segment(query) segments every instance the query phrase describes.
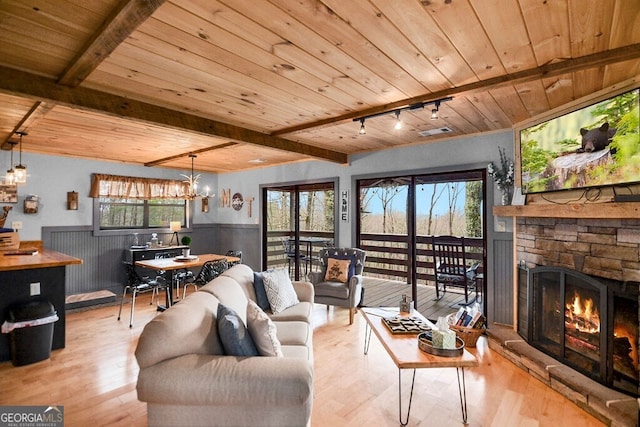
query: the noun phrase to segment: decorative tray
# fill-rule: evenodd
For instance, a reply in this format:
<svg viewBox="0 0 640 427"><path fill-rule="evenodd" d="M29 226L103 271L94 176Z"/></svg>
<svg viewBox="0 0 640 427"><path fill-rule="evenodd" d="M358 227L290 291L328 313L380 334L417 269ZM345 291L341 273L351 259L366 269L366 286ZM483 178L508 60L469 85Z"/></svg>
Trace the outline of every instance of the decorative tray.
<svg viewBox="0 0 640 427"><path fill-rule="evenodd" d="M382 320L385 325L390 330L392 334L417 334L421 332L430 330L430 327L421 318L414 316L407 317L401 316L385 317Z"/></svg>
<svg viewBox="0 0 640 427"><path fill-rule="evenodd" d="M446 349L442 348L434 347L432 343L432 337L431 330L425 332L421 332L418 336L418 344L419 348L423 351L437 356L450 357L455 357L463 355L465 345L463 340L456 336L456 349Z"/></svg>
<svg viewBox="0 0 640 427"><path fill-rule="evenodd" d="M193 261L197 259L198 257L195 255L190 255L188 256L177 256L173 259L176 261L181 262Z"/></svg>

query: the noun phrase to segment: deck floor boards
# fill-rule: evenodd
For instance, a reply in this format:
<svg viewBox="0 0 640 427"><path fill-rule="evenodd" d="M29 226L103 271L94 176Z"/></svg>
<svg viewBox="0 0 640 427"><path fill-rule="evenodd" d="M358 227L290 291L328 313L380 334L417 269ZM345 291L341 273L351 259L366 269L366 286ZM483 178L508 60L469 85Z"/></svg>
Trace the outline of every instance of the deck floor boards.
<svg viewBox="0 0 640 427"><path fill-rule="evenodd" d="M406 283L365 276L363 279L364 297L363 306L376 307L389 306L398 307L402 294L406 294L411 297L411 285ZM417 289L418 297L418 301L417 310L424 316L432 320L437 320L438 317L443 317L458 310L459 304L464 303L464 295L458 293L447 291L441 299L436 301L436 296L435 287L431 285L418 285ZM472 301L475 294L471 294L469 301Z"/></svg>

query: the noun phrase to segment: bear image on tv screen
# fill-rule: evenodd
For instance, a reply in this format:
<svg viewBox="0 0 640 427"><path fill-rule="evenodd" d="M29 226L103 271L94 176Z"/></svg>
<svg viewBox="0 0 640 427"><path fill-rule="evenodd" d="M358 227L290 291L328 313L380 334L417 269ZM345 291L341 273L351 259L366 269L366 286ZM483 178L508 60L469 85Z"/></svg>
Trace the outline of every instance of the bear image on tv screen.
<svg viewBox="0 0 640 427"><path fill-rule="evenodd" d="M611 141L611 139L615 134L617 129L613 128L609 128L609 123L606 122L598 128L588 130L584 128L579 129L582 136L582 146L576 150L576 153L591 152L602 150L608 146Z"/></svg>

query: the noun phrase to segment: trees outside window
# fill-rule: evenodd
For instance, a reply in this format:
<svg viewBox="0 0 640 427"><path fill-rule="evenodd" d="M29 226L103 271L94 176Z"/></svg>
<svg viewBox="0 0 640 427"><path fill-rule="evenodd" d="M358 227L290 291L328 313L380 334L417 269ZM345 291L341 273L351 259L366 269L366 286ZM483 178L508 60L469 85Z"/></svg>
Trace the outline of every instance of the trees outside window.
<svg viewBox="0 0 640 427"><path fill-rule="evenodd" d="M367 264L364 268L368 275L415 284L419 280L423 281L433 272L430 268L430 235L448 235L476 239L474 251L483 252L484 242L484 169L460 172L365 179L357 182L359 197L359 214L357 230L357 246L367 251Z"/></svg>

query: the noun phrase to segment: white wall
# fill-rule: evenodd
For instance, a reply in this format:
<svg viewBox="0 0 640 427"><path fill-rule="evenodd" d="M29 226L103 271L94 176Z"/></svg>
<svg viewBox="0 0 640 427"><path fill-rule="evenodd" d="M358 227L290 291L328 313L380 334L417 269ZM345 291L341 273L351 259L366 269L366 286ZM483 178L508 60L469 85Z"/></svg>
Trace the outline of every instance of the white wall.
<svg viewBox="0 0 640 427"><path fill-rule="evenodd" d="M513 133L509 131L472 137L424 144L351 156L349 166L319 161L302 162L284 166L266 167L244 172L217 175L201 174L201 186L209 185L217 195L210 202L210 213L201 213L200 201L195 202L194 223L241 224L258 224L260 218L259 185L311 181L338 178L339 186L338 191L349 190L351 209L355 208L353 197L354 177L372 176L405 171L435 172L469 168L483 168L490 161L499 162L498 146L503 147L509 157L513 158ZM40 240L42 226L92 226L93 200L88 197L92 173L105 173L121 175L174 179L181 179L180 174L190 172L157 167L150 168L119 163L40 155L23 152L23 163L27 165L29 177L26 184L18 187L18 202L9 214L5 226L10 228L13 221L22 221L21 240ZM245 201L243 208L237 211L229 207L220 207L220 193L228 188L231 194L241 193ZM352 220L348 223L338 223L338 244L346 246L352 245ZM24 214L23 209L24 196L34 194L41 198L38 214ZM77 191L79 195L79 210L73 211L66 210L66 195L67 191ZM9 165L9 153L4 151L0 157L0 164ZM248 217L248 204L245 200L252 196L252 217ZM495 200L499 200L499 191L495 188Z"/></svg>

